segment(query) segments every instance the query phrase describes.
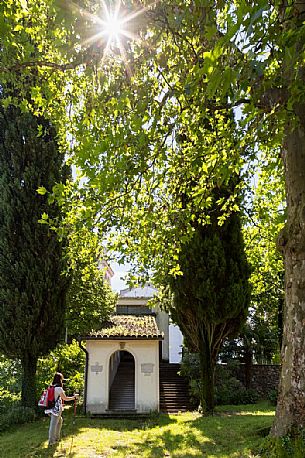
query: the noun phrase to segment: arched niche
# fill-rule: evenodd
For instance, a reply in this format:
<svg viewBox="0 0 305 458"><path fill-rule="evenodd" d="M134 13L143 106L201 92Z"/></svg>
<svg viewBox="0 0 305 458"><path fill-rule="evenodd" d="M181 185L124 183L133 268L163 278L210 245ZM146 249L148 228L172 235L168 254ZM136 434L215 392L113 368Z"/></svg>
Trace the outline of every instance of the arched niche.
<svg viewBox="0 0 305 458"><path fill-rule="evenodd" d="M109 385L108 402L108 410L112 411L133 410L135 409L135 359L131 352L124 350L118 350L110 355L109 361L108 374L109 380L108 387Z"/></svg>

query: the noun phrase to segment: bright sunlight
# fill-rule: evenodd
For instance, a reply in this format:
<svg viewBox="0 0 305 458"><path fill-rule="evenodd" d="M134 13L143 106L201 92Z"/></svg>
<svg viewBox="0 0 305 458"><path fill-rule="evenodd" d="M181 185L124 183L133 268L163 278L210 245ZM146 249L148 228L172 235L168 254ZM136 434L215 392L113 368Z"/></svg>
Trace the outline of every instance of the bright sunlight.
<svg viewBox="0 0 305 458"><path fill-rule="evenodd" d="M132 32L131 25L138 16L143 14L149 7L142 7L132 12L128 12L122 8L122 2L119 0L113 5L107 4L105 0L101 0L102 10L98 15L94 15L82 9L78 9L93 23L96 24L98 29L97 33L91 36L83 42L83 45L96 42L105 42L105 45L103 55L103 59L110 54L111 50L118 49L123 61L126 63L125 45L124 41L127 37L132 40L137 40L138 38L135 33Z"/></svg>
<svg viewBox="0 0 305 458"><path fill-rule="evenodd" d="M120 13L120 2L118 2L113 12L108 8L104 1L103 3L105 16L105 19L101 18L99 21L102 27L101 34L107 36L109 40L113 41L114 40L119 40L121 35L128 35L128 31L124 29L124 25L128 20L128 18L123 19Z"/></svg>

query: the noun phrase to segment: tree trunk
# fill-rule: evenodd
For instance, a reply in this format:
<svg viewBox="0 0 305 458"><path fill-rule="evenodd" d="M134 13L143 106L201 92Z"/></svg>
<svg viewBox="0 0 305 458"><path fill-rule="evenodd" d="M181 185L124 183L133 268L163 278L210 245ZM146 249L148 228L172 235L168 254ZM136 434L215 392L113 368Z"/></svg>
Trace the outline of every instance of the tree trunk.
<svg viewBox="0 0 305 458"><path fill-rule="evenodd" d="M22 380L22 385L21 402L23 406L35 408L36 406L36 376L37 362L37 358L27 352L21 360L22 367L23 371Z"/></svg>
<svg viewBox="0 0 305 458"><path fill-rule="evenodd" d="M214 379L215 365L213 362L211 352L211 345L208 339L207 334L205 330L203 330L199 343L200 374L201 376L201 402L202 410L204 414L213 414L214 408Z"/></svg>
<svg viewBox="0 0 305 458"><path fill-rule="evenodd" d="M283 338L283 321L284 305L285 301L284 296L282 297L280 297L278 304L278 338L279 348L282 348Z"/></svg>
<svg viewBox="0 0 305 458"><path fill-rule="evenodd" d="M282 349L282 367L279 390L279 396L275 420L271 433L276 437L284 436L305 426L305 376L304 372L305 362L305 104L296 106L296 112L299 117L299 124L292 131L287 133L284 158L287 200L287 224L280 241L284 255L285 269L285 291L286 295L284 309L284 323Z"/></svg>

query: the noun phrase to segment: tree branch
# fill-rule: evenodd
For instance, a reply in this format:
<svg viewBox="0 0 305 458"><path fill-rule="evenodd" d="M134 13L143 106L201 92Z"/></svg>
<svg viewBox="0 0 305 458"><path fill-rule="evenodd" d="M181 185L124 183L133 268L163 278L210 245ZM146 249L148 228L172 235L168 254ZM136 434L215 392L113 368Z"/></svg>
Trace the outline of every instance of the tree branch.
<svg viewBox="0 0 305 458"><path fill-rule="evenodd" d="M60 64L55 62L45 61L25 61L27 62L17 63L8 67L0 66L0 72L5 72L9 73L13 71L17 71L25 68L36 67L46 67L62 71L67 71L65 70L73 69L82 63L82 62L78 61L65 64Z"/></svg>

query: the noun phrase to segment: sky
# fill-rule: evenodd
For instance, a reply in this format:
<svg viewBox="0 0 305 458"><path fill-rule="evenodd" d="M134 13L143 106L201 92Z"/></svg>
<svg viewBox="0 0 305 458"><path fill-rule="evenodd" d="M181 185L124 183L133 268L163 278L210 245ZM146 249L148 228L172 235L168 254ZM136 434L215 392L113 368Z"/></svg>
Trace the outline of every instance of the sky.
<svg viewBox="0 0 305 458"><path fill-rule="evenodd" d="M110 265L114 273L114 275L112 279L111 280L111 286L114 291L119 292L119 291L128 287L127 283L121 278L127 274L128 270L128 265L119 265L118 263L112 262L111 261Z"/></svg>

